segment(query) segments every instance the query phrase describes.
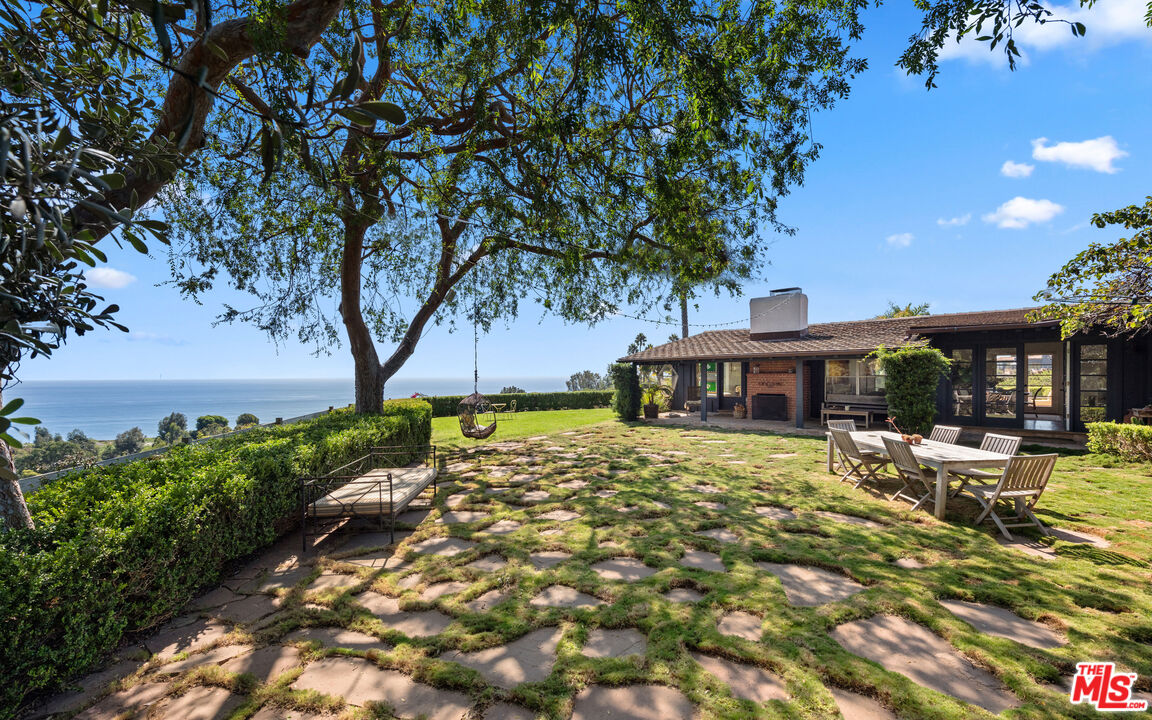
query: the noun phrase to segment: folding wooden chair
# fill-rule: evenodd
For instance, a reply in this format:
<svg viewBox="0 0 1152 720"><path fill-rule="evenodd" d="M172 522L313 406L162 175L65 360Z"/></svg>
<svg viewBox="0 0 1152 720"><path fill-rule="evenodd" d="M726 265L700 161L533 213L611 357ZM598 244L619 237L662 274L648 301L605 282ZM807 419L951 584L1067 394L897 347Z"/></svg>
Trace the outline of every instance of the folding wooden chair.
<svg viewBox="0 0 1152 720"><path fill-rule="evenodd" d="M973 496L984 510L974 521L974 525L978 525L989 516L1008 541L1013 539L1008 527L1037 527L1044 536L1050 533L1032 511L1043 492L1053 470L1057 453L1031 456L1016 455L1010 459L996 485L967 485L962 490ZM1017 514L1013 517L1001 517L994 511L998 500L1012 500ZM1006 524L1003 520L1016 520L1021 522Z"/></svg>
<svg viewBox="0 0 1152 720"><path fill-rule="evenodd" d="M889 500L895 500L897 496L913 502L912 510L918 509L926 502L934 502L936 471L923 468L916 458L910 444L906 441L885 436L882 438L889 457L904 485ZM919 496L906 494L910 492L918 494L924 492Z"/></svg>
<svg viewBox="0 0 1152 720"><path fill-rule="evenodd" d="M958 441L961 430L960 427L939 425L934 426L928 438L929 440L949 444L954 444Z"/></svg>
<svg viewBox="0 0 1152 720"><path fill-rule="evenodd" d="M857 431L855 420L851 419L831 419L827 421L827 427L830 429L839 429L851 432Z"/></svg>
<svg viewBox="0 0 1152 720"><path fill-rule="evenodd" d="M858 488L866 481L871 480L878 483L879 479L875 473L877 469L883 469L887 464L887 460L879 454L871 451L861 451L856 444L849 431L835 428L829 428L841 462L842 468L846 470L840 481L855 477L856 481L854 487Z"/></svg>
<svg viewBox="0 0 1152 720"><path fill-rule="evenodd" d="M1018 452L1023 438L1016 436L1011 436L992 433L985 433L979 449L1004 455L1015 456ZM960 485L950 492L950 496L954 497L962 491L967 483L974 481L995 481L999 479L1002 473L977 470L973 469L953 475L961 480Z"/></svg>

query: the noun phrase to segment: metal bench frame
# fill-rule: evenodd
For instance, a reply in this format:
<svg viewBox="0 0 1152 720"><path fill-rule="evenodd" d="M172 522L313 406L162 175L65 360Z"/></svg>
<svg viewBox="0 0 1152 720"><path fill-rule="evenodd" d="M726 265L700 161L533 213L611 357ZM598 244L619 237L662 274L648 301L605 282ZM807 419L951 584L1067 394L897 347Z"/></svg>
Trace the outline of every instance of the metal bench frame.
<svg viewBox="0 0 1152 720"><path fill-rule="evenodd" d="M383 532L385 513L390 519L390 542L395 542L395 522L397 515L405 511L430 487L432 492L427 504L431 509L436 495L438 470L436 445L421 446L388 446L372 447L367 455L360 457L321 476L300 478L302 550L307 553L309 537L321 536L323 526L341 523L350 518L363 517L377 517ZM410 497L396 503L392 472L372 477L364 477L371 470L408 469L412 467L399 468L389 461L399 456L408 457L414 453L422 457L422 465L433 470L427 481ZM341 503L338 512L317 513L317 503L334 491L349 486L361 486L363 490L352 503ZM375 495L373 512L364 512L357 509L358 500ZM382 512L385 498L388 504L388 513ZM309 532L310 520L313 532Z"/></svg>

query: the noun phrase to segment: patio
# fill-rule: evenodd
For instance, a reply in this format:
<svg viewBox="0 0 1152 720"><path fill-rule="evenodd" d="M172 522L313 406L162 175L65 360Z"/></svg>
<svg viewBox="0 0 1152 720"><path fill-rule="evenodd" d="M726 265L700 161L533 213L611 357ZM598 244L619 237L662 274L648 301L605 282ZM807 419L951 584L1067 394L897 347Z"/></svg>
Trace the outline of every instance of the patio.
<svg viewBox="0 0 1152 720"><path fill-rule="evenodd" d="M810 718L981 717L1015 707L1031 717L1077 717L1064 685L1078 660L1110 660L1141 675L1139 688L1147 692L1152 666L1138 639L1152 637L1146 558L1152 521L1147 506L1087 519L1081 482L1105 476L1076 457L1062 459L1039 513L1047 524L1095 542L1077 544L1066 534L1038 557L998 543L992 526L970 527L975 504L951 503L946 521L837 481L825 472L825 438L751 433L742 419L740 432L695 427L605 424L477 448L450 464L433 510L406 514L394 548L385 534L336 532L301 555L298 535L286 537L188 606L187 612L121 653L70 696L56 698L33 715L83 708L77 718L256 718L417 717L439 720L545 718ZM1126 470L1113 486L1114 503L1146 493L1147 478Z"/></svg>

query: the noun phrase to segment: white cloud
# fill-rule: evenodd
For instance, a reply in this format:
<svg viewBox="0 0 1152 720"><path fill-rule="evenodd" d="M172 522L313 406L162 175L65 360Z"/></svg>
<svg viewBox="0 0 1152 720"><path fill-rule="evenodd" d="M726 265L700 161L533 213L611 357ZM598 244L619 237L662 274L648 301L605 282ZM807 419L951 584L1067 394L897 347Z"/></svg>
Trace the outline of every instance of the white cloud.
<svg viewBox="0 0 1152 720"><path fill-rule="evenodd" d="M1013 178L1025 178L1030 176L1034 169L1034 166L1026 163L1019 163L1009 160L1004 162L1001 167L1000 172L1003 176Z"/></svg>
<svg viewBox="0 0 1152 720"><path fill-rule="evenodd" d="M995 223L999 228L1020 229L1027 228L1030 224L1047 222L1064 211L1065 207L1046 199L1031 199L1018 196L1000 205L995 212L983 215L982 219L988 223Z"/></svg>
<svg viewBox="0 0 1152 720"><path fill-rule="evenodd" d="M85 271L85 277L91 286L97 288L117 289L122 288L134 282L137 278L129 273L109 267L99 267Z"/></svg>
<svg viewBox="0 0 1152 720"><path fill-rule="evenodd" d="M1134 40L1148 42L1152 39L1144 19L1147 8L1147 0L1109 0L1082 7L1078 4L1048 6L1054 12L1051 18L1082 23L1088 28L1085 37L1074 37L1068 24L1051 20L1042 26L1028 20L1014 31L1014 39L1023 56L1018 60L1023 66L1029 63L1031 52L1066 50L1074 52L1088 52ZM959 43L950 38L940 53L940 60L959 59L975 64L987 64L1008 69L1008 63L1000 43L994 51L989 49L990 42L976 42L976 36L990 33L991 27L986 24L980 33L972 32Z"/></svg>
<svg viewBox="0 0 1152 720"><path fill-rule="evenodd" d="M963 215L949 219L941 218L936 219L937 225L944 227L964 226L970 222L972 216L970 212Z"/></svg>
<svg viewBox="0 0 1152 720"><path fill-rule="evenodd" d="M187 344L187 341L167 335L157 333L148 331L131 330L127 336L127 340L135 342L143 342L177 346Z"/></svg>
<svg viewBox="0 0 1152 720"><path fill-rule="evenodd" d="M1112 165L1115 160L1128 156L1127 152L1121 150L1113 137L1109 135L1079 142L1059 142L1049 147L1047 138L1039 138L1032 141L1034 159L1046 162L1059 162L1071 167L1086 168L1109 174L1116 173L1119 169Z"/></svg>
<svg viewBox="0 0 1152 720"><path fill-rule="evenodd" d="M900 233L888 236L886 239L887 244L892 247L903 248L910 246L915 236L911 233Z"/></svg>

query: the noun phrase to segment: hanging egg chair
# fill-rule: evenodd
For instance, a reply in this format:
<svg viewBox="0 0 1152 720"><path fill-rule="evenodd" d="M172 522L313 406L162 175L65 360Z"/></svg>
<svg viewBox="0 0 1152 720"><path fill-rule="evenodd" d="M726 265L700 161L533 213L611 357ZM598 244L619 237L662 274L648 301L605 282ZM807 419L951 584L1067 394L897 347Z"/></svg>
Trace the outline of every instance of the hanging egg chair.
<svg viewBox="0 0 1152 720"><path fill-rule="evenodd" d="M478 392L474 392L459 402L457 413L461 431L464 436L475 439L485 439L491 436L497 429L497 423L495 411L485 397Z"/></svg>

